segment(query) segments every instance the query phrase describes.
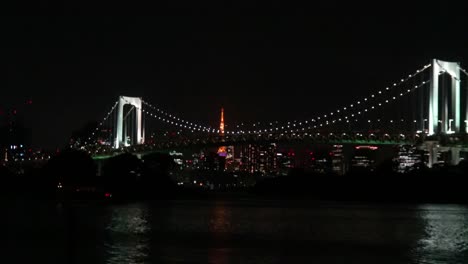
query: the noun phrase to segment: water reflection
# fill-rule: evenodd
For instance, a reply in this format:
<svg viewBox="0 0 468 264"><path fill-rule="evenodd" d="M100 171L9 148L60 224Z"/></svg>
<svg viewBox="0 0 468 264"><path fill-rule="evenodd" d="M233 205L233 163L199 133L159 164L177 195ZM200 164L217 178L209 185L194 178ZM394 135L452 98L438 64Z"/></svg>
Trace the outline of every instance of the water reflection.
<svg viewBox="0 0 468 264"><path fill-rule="evenodd" d="M425 236L420 239L416 254L421 262L440 263L464 263L468 258L468 209L466 206L452 205L423 205L419 207L420 211L420 216L425 226Z"/></svg>
<svg viewBox="0 0 468 264"><path fill-rule="evenodd" d="M220 202L216 202L212 210L211 214L211 218L209 224L209 228L211 233L217 234L228 233L231 228L231 221L232 213L231 208L228 208L224 203Z"/></svg>
<svg viewBox="0 0 468 264"><path fill-rule="evenodd" d="M218 240L227 239L228 234L231 230L232 212L231 208L226 206L223 202L216 202L211 212L211 217L209 223L209 229L211 234ZM218 248L210 247L208 250L208 263L228 263L230 258L229 257L231 250L228 248Z"/></svg>
<svg viewBox="0 0 468 264"><path fill-rule="evenodd" d="M452 205L428 205L420 206L316 203L279 201L269 202L251 200L247 201L179 201L152 203L142 203L117 205L75 204L57 208L50 205L10 204L5 213L7 224L2 226L6 232L8 253L14 261L5 261L5 257L0 258L1 263L123 263L304 263L465 263L468 257L468 207Z"/></svg>
<svg viewBox="0 0 468 264"><path fill-rule="evenodd" d="M108 238L105 245L108 256L107 263L123 263L136 264L149 263L148 260L150 237L151 228L148 223L148 208L143 204L135 204L131 206L119 207L111 207L111 216L110 221L106 229L108 233Z"/></svg>

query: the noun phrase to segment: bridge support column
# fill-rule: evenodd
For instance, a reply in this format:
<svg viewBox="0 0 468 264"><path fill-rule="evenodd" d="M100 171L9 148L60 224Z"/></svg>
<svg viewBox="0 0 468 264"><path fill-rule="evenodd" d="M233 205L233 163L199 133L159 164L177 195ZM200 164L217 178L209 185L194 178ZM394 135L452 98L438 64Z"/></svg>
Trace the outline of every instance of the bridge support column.
<svg viewBox="0 0 468 264"><path fill-rule="evenodd" d="M117 125L116 123L117 131L116 138L114 144L114 148L119 149L122 145L127 146L126 141L123 134L124 126L123 128L124 116L124 105L132 105L135 107L136 115L135 123L136 131L136 144L143 144L144 142L143 140L144 136L142 132L143 131L142 122L142 98L120 96L119 99L117 118Z"/></svg>
<svg viewBox="0 0 468 264"><path fill-rule="evenodd" d="M438 157L437 159L438 151L438 141L427 141L425 142L424 143L424 147L425 149L428 153L429 154L428 159L428 164L427 164L429 168L432 168L434 164L438 162Z"/></svg>
<svg viewBox="0 0 468 264"><path fill-rule="evenodd" d="M451 165L458 165L458 164L460 161L460 155L461 147L451 147Z"/></svg>
<svg viewBox="0 0 468 264"><path fill-rule="evenodd" d="M439 133L460 133L460 125L463 120L461 116L460 85L460 65L456 62L449 62L433 59L432 64L431 85L429 95L429 135L433 135ZM440 91L439 86L439 75L442 73L448 73L451 77L451 85L450 94L448 90ZM441 108L439 108L439 94L442 94L442 103ZM448 107L450 98L451 111L450 116ZM438 121L440 117L442 120ZM451 123L453 121L453 126Z"/></svg>
<svg viewBox="0 0 468 264"><path fill-rule="evenodd" d="M103 162L101 160L97 160L95 161L97 166L96 165L97 169L96 174L98 176L102 176L102 172Z"/></svg>

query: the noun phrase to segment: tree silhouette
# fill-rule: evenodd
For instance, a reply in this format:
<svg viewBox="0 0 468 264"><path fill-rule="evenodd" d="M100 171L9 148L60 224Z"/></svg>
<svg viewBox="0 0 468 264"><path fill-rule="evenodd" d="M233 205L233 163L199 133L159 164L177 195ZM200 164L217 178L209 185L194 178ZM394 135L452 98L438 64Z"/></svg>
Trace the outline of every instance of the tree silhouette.
<svg viewBox="0 0 468 264"><path fill-rule="evenodd" d="M173 158L168 154L160 153L153 153L142 157L145 167L145 172L143 176L141 188L145 193L147 198L155 197L160 196L166 196L172 193L176 188L175 183L170 179L169 175L169 171L175 167L176 165Z"/></svg>
<svg viewBox="0 0 468 264"><path fill-rule="evenodd" d="M104 163L103 170L103 177L105 188L109 191L118 196L127 198L133 194L137 192L137 182L140 180L143 166L142 161L135 156L129 153L126 153L113 157L109 159Z"/></svg>
<svg viewBox="0 0 468 264"><path fill-rule="evenodd" d="M51 159L46 165L44 169L47 175L48 175L57 181L62 183L62 185L67 186L87 185L94 184L96 173L96 166L92 158L85 151L71 149L67 149Z"/></svg>

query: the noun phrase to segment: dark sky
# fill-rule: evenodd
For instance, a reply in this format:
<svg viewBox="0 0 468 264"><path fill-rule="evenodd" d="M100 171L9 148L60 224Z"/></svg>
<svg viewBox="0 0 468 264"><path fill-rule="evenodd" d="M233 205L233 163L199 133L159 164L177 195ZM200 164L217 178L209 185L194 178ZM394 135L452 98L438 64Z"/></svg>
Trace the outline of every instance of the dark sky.
<svg viewBox="0 0 468 264"><path fill-rule="evenodd" d="M1 17L1 53L0 108L17 107L22 110L25 100L34 100L26 120L33 129L33 141L36 146L54 147L64 145L73 130L78 129L89 121L101 119L119 95L140 96L158 106L188 119L216 126L220 107L225 106L227 124L244 120L282 120L313 116L390 84L436 58L458 61L468 67L468 21L464 7L443 5L442 1L428 8L428 4L415 6L390 4L374 6L353 4L343 5L337 1L317 2L310 6L295 6L273 3L266 5L251 1L244 5L179 6L171 4L161 4L157 6L130 6L130 1L123 5L82 6L46 3L32 7L28 15ZM152 16L135 16L134 13L146 13ZM92 9L97 12L92 15L84 13Z"/></svg>

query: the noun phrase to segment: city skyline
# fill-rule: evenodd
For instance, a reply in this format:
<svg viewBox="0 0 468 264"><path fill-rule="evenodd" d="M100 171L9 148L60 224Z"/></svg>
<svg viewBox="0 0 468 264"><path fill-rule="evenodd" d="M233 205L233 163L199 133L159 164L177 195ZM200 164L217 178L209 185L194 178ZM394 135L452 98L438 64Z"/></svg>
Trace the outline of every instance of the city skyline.
<svg viewBox="0 0 468 264"><path fill-rule="evenodd" d="M0 47L0 169L3 222L6 250L0 257L2 263L319 263L465 263L468 258L468 33L468 18L464 5L440 1L424 3L313 1L299 4L285 1L247 2L154 1L150 3L122 2L45 1L9 3L0 19L1 38Z"/></svg>
<svg viewBox="0 0 468 264"><path fill-rule="evenodd" d="M7 58L2 62L6 75L2 88L5 93L0 98L1 108L14 107L32 99L34 111L28 121L33 129L33 145L54 148L64 146L73 132L91 121L100 119L118 96L123 95L143 97L166 111L216 127L218 109L222 106L229 111L229 125L244 121L300 119L326 112L336 106L386 86L412 71L414 67L427 64L433 58L461 62L463 66L468 61L465 50L468 38L462 33L467 19L456 10L441 6L426 9L407 5L404 9L379 9L371 12L354 7L355 13L347 13L347 7L332 2L311 7L274 6L253 6L250 10L238 6L214 8L190 7L163 7L152 17L51 16L43 17L11 17L4 23L6 40L1 47Z"/></svg>

